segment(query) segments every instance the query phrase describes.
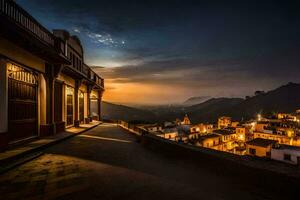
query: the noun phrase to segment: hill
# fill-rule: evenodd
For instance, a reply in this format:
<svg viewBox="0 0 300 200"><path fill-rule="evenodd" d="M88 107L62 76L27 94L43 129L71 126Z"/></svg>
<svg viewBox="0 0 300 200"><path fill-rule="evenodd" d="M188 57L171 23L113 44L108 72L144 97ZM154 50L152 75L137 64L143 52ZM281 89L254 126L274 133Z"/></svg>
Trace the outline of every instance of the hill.
<svg viewBox="0 0 300 200"><path fill-rule="evenodd" d="M185 111L190 117L193 121L200 122L211 122L215 121L218 117L223 115L227 115L230 110L235 106L243 102L243 99L239 98L213 98L203 103L191 106L185 109Z"/></svg>
<svg viewBox="0 0 300 200"><path fill-rule="evenodd" d="M201 96L197 97L192 97L183 102L183 105L186 106L190 106L202 103L206 101L211 97L208 96Z"/></svg>
<svg viewBox="0 0 300 200"><path fill-rule="evenodd" d="M226 115L231 117L236 120L247 120L253 118L255 118L258 113L260 113L264 115L268 115L272 113L283 112L290 113L300 108L300 84L290 83L265 93L261 93L252 97L245 99L219 98L215 99L211 99L201 104L192 106L187 108L186 111L190 116L190 117L196 121L215 121L219 116Z"/></svg>
<svg viewBox="0 0 300 200"><path fill-rule="evenodd" d="M291 113L300 108L300 84L290 83L271 91L258 93L254 96L246 99L238 98L212 98L202 103L190 106L177 105L173 106L162 106L144 109L139 109L121 105L112 104L104 101L102 105L103 117L106 119L120 119L128 121L136 120L153 122L174 121L177 117L182 119L185 114L188 114L193 123L206 122L216 122L218 117L226 115L231 117L235 120L247 120L255 117L259 113L265 115L276 112L284 112Z"/></svg>
<svg viewBox="0 0 300 200"><path fill-rule="evenodd" d="M233 117L237 119L241 119L242 118L247 119L252 118L259 113L265 114L266 115L272 113L280 112L284 112L291 113L300 108L300 84L292 83L288 83L288 84L280 87L276 89L247 99L238 105L234 106L229 114Z"/></svg>

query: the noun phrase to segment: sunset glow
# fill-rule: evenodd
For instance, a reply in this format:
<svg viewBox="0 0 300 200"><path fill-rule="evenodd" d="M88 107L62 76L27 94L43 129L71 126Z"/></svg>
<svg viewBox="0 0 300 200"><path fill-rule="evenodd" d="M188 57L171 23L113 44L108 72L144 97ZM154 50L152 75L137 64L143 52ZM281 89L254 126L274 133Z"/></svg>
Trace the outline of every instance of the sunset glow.
<svg viewBox="0 0 300 200"><path fill-rule="evenodd" d="M106 91L103 98L108 101L128 103L153 104L179 103L193 96L230 97L244 97L252 94L257 90L268 90L290 82L299 82L300 64L298 57L299 47L299 27L300 19L297 8L292 4L283 5L278 2L270 4L265 1L254 2L250 1L225 4L217 1L200 1L196 3L177 1L151 2L147 4L140 2L132 4L127 2L110 3L109 1L93 1L87 4L85 1L77 0L72 5L67 1L43 1L44 7L40 6L40 1L34 0L30 1L18 0L19 3L40 20L47 28L52 29L63 27L79 37L85 49L85 62L91 66L100 66L102 70L94 69L106 80ZM282 72L282 66L289 69Z"/></svg>

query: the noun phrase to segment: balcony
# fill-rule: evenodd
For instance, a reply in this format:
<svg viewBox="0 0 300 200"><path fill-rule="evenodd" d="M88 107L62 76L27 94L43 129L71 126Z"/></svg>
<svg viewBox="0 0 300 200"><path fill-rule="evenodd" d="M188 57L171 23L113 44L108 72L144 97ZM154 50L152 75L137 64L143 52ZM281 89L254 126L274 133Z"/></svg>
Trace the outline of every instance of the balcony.
<svg viewBox="0 0 300 200"><path fill-rule="evenodd" d="M87 77L103 89L104 89L104 79L97 75L89 66L85 65L84 66L84 67L87 72Z"/></svg>
<svg viewBox="0 0 300 200"><path fill-rule="evenodd" d="M85 79L85 81L92 85L96 85L98 89L104 89L104 79L102 78L97 74L87 65L83 63L83 65L79 66L69 65L62 71L66 74L74 78L79 79Z"/></svg>
<svg viewBox="0 0 300 200"><path fill-rule="evenodd" d="M67 59L64 56L64 50L62 41L57 38L49 31L44 27L27 12L12 0L0 0L0 25L2 28L0 34L16 44L44 59L48 61L59 63L68 63Z"/></svg>

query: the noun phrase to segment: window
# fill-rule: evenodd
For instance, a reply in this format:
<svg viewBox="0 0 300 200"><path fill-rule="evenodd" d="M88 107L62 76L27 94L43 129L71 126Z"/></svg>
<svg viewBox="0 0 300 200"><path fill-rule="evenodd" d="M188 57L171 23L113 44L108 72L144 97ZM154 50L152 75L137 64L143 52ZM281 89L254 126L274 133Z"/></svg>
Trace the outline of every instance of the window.
<svg viewBox="0 0 300 200"><path fill-rule="evenodd" d="M284 154L284 160L289 161L291 161L291 155L289 154Z"/></svg>
<svg viewBox="0 0 300 200"><path fill-rule="evenodd" d="M249 149L249 154L254 155L256 155L256 149L250 148Z"/></svg>

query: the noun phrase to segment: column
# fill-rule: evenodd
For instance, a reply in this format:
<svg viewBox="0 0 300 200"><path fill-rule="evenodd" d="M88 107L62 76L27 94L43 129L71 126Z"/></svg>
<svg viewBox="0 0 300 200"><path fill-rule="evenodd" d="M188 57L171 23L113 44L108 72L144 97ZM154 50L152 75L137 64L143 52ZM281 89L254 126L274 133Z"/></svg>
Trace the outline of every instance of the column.
<svg viewBox="0 0 300 200"><path fill-rule="evenodd" d="M79 91L79 87L81 83L80 80L75 80L74 96L74 101L75 99L74 103L75 111L74 119L75 117L74 121L74 125L75 127L79 127L80 123L79 118L79 104L78 99L79 101L79 94L78 96Z"/></svg>
<svg viewBox="0 0 300 200"><path fill-rule="evenodd" d="M87 122L91 122L92 121L91 118L91 112L90 101L90 97L92 89L92 87L93 86L89 85L87 87L87 115L88 117Z"/></svg>
<svg viewBox="0 0 300 200"><path fill-rule="evenodd" d="M102 120L101 113L102 112L101 105L102 99L103 91L101 88L98 92L98 111L99 119L97 120L101 121Z"/></svg>
<svg viewBox="0 0 300 200"><path fill-rule="evenodd" d="M46 94L45 98L46 108L46 119L45 124L41 124L41 136L44 136L51 135L55 134L54 112L54 83L55 79L54 75L53 66L49 64L46 64L45 71L47 72L44 74Z"/></svg>
<svg viewBox="0 0 300 200"><path fill-rule="evenodd" d="M7 66L6 60L0 58L0 112L0 150L5 148L8 144L8 87L7 70Z"/></svg>

